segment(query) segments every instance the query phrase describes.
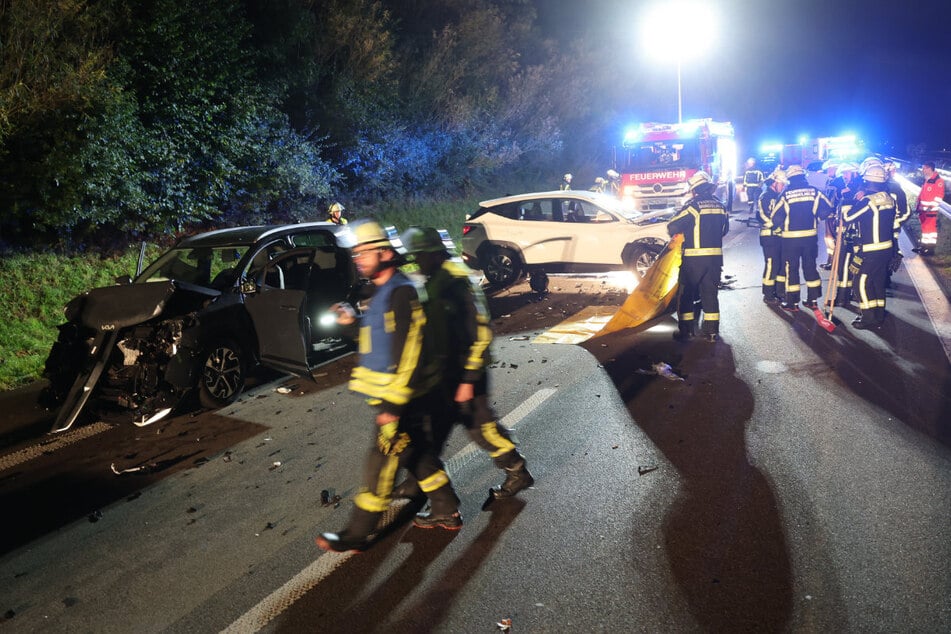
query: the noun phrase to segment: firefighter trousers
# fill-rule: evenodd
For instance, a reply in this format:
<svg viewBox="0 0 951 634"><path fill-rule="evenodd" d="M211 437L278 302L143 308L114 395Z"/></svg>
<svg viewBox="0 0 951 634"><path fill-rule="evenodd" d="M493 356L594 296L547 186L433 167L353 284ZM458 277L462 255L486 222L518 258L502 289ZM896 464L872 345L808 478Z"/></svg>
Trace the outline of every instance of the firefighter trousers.
<svg viewBox="0 0 951 634"><path fill-rule="evenodd" d="M681 332L694 333L700 316L697 307L698 302L703 313L703 321L701 329L704 334L719 334L719 313L718 288L722 267L722 255L705 255L703 256L685 256L680 269L678 301L678 324Z"/></svg>
<svg viewBox="0 0 951 634"><path fill-rule="evenodd" d="M874 325L881 324L885 319L886 285L888 267L892 256L891 249L882 251L862 252L855 255L852 266L854 277L853 291L861 311L861 320L863 324Z"/></svg>
<svg viewBox="0 0 951 634"><path fill-rule="evenodd" d="M367 454L364 466L362 489L354 498L355 510L373 513L382 513L389 505L396 475L401 465L407 466L429 499L435 514L451 514L458 510L459 501L438 454L438 448L432 445L426 427L426 419L441 408L438 390L434 390L428 394L414 399L408 403L400 417L398 435L405 432L409 437L409 443L399 451L384 453L378 445L377 438L379 431L374 423L373 443ZM356 513L351 518L357 517L362 514Z"/></svg>
<svg viewBox="0 0 951 634"><path fill-rule="evenodd" d="M762 279L762 290L764 297L784 299L785 289L785 277L782 272L781 259L781 238L777 236L761 236L760 241L764 258L764 267Z"/></svg>
<svg viewBox="0 0 951 634"><path fill-rule="evenodd" d="M807 301L812 302L817 300L821 294L821 281L816 263L818 255L818 236L807 236L792 238L782 238L781 245L784 273L786 280L786 302L791 305L797 305L801 297L800 287L800 267L807 289Z"/></svg>

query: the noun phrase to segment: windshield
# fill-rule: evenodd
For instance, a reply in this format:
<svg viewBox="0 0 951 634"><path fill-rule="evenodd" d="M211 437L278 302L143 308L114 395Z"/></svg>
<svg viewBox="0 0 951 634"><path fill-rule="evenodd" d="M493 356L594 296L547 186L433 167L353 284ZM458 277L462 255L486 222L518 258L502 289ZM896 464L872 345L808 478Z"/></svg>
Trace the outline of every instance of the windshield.
<svg viewBox="0 0 951 634"><path fill-rule="evenodd" d="M248 250L246 244L217 247L175 248L167 252L152 264L136 279L136 283L158 282L173 279L203 286L228 286L237 279L237 272L234 268Z"/></svg>
<svg viewBox="0 0 951 634"><path fill-rule="evenodd" d="M627 172L635 171L675 167L697 167L699 163L699 142L695 139L677 139L673 140L648 142L641 143L628 150Z"/></svg>

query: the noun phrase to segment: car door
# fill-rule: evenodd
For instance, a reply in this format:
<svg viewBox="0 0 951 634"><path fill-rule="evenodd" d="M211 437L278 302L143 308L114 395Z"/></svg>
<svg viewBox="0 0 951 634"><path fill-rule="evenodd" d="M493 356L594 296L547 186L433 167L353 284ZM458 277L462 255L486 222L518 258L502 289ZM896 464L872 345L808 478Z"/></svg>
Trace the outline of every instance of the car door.
<svg viewBox="0 0 951 634"><path fill-rule="evenodd" d="M305 311L307 294L306 286L315 248L297 248L277 255L267 262L266 268L248 283L254 285L245 296L245 305L257 336L261 363L266 366L299 374L308 374L307 355L310 343L310 320Z"/></svg>
<svg viewBox="0 0 951 634"><path fill-rule="evenodd" d="M575 235L561 218L562 201L557 199L544 198L519 202L519 226L517 232L519 243L526 264L559 264L571 261Z"/></svg>
<svg viewBox="0 0 951 634"><path fill-rule="evenodd" d="M621 253L625 244L631 240L632 226L628 223L619 221L617 217L594 203L586 200L571 201L581 219L575 226L577 238L575 242L574 260L577 264L596 265L619 265L621 261Z"/></svg>

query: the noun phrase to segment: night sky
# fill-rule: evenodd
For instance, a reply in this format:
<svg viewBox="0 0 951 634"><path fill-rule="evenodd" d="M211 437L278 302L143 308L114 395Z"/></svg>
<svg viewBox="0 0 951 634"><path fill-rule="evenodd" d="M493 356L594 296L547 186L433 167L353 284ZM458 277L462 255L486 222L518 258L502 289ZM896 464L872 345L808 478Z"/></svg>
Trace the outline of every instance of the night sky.
<svg viewBox="0 0 951 634"><path fill-rule="evenodd" d="M682 68L683 118L708 117L733 121L742 153L765 141L794 142L800 135L829 136L852 131L874 149L904 155L909 144L925 143L930 150L951 149L951 82L948 71L951 58L951 6L943 2L857 0L711 0L707 2L720 18L712 50L701 59L685 60ZM676 57L668 64L649 57L639 44L639 19L653 2L645 0L611 1L536 0L541 26L556 37L568 32L605 45L606 61L618 70L618 92L610 97L628 121L619 123L619 129L635 121L677 121ZM676 46L677 30L673 28L670 46Z"/></svg>

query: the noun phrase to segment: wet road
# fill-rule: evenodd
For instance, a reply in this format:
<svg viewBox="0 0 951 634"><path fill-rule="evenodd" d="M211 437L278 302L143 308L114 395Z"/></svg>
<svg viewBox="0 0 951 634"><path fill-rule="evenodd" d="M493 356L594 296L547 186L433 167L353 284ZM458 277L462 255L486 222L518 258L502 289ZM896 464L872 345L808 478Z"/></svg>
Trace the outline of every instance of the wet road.
<svg viewBox="0 0 951 634"><path fill-rule="evenodd" d="M496 622L511 617L515 631L949 631L951 625L951 374L947 358L906 268L896 274L888 326L881 332L852 331L848 311L834 334L819 329L810 313L784 314L760 302L760 254L755 230L733 223L724 270L736 279L721 295L722 342L674 343L672 317L639 332L625 331L578 346L534 344L528 339L588 303L620 304L622 296L603 281L552 278L553 294L539 302L513 290L493 299L498 331L491 374L498 412L515 431L538 483L515 500L481 509L488 488L502 479L486 457L456 435L446 453L467 525L458 534L412 529L396 517L388 536L362 555L322 555L312 544L314 534L343 527L370 432L359 400L344 389L349 358L327 369L315 384L296 379L264 384L232 408L137 429L109 429L33 457L25 440L2 451L0 500L28 529L6 522L1 561L3 627L12 631L186 632L209 631L497 631ZM670 380L646 372L661 360L685 380ZM340 505L320 505L320 490L341 496Z"/></svg>

